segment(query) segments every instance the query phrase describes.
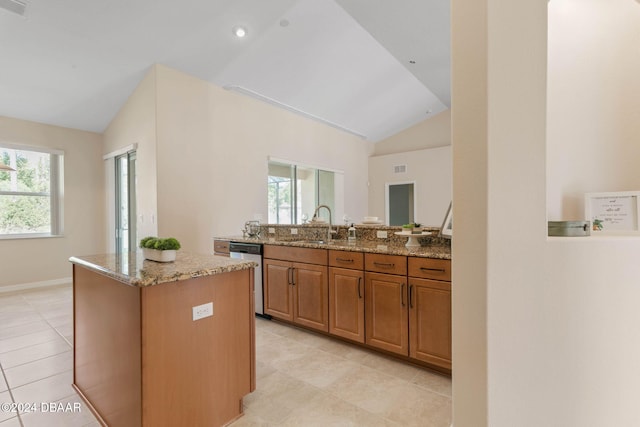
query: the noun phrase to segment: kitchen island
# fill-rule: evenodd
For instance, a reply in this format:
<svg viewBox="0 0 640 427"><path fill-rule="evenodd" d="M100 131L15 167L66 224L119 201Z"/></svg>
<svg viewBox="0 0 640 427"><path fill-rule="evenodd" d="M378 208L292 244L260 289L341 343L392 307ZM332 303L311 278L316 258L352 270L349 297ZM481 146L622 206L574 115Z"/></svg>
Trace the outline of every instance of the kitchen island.
<svg viewBox="0 0 640 427"><path fill-rule="evenodd" d="M222 426L242 415L242 398L255 389L254 263L209 255L197 255L179 251L175 262L161 263L145 260L140 252L72 257L74 306L74 387L104 426Z"/></svg>

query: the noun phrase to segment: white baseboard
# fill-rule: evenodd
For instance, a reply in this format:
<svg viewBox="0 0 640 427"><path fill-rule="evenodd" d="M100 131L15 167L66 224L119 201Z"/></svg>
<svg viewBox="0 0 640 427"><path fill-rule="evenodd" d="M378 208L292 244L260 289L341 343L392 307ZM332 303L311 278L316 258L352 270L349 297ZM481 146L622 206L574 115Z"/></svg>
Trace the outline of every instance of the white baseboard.
<svg viewBox="0 0 640 427"><path fill-rule="evenodd" d="M33 289L50 287L59 285L68 284L72 282L72 277L68 277L66 278L56 279L44 281L36 282L25 283L21 284L4 286L0 286L0 293L11 292L16 292Z"/></svg>

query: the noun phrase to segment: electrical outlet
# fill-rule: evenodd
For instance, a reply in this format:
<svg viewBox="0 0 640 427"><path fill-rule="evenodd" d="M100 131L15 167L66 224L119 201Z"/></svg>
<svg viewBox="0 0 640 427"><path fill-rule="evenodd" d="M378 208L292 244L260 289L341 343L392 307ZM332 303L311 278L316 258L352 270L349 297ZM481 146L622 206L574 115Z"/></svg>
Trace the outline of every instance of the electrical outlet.
<svg viewBox="0 0 640 427"><path fill-rule="evenodd" d="M388 236L388 234L386 230L377 230L376 234L377 236L377 238L387 238Z"/></svg>
<svg viewBox="0 0 640 427"><path fill-rule="evenodd" d="M273 227L269 227L268 229L268 233L271 234L275 234L275 228Z"/></svg>
<svg viewBox="0 0 640 427"><path fill-rule="evenodd" d="M192 307L192 316L194 321L207 317L213 316L213 302L208 303Z"/></svg>
<svg viewBox="0 0 640 427"><path fill-rule="evenodd" d="M291 228L291 234L293 235L297 235L298 233L298 229L296 228Z"/></svg>

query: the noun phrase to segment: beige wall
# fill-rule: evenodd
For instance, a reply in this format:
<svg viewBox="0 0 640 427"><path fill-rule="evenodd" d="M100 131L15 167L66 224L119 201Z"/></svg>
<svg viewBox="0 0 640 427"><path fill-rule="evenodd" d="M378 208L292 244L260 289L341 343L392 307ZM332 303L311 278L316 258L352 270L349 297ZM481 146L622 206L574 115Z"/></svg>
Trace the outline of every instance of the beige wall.
<svg viewBox="0 0 640 427"><path fill-rule="evenodd" d="M440 227L452 198L452 169L451 146L427 149L387 155L369 157L369 215L377 216L386 223L386 192L387 184L413 182L416 196L416 221L421 223L425 226L435 226ZM407 173L394 173L393 167L397 165L407 165Z"/></svg>
<svg viewBox="0 0 640 427"><path fill-rule="evenodd" d="M619 71L629 63L612 50L635 50L623 34L637 40L637 23L640 19L640 6L634 1L556 0L549 2L549 134L546 142L547 2L480 0L454 0L452 4L453 40L453 135L455 228L453 246L453 411L455 427L564 425L569 426L640 425L636 402L640 391L640 342L636 326L640 323L640 313L637 309L640 242L639 238L546 238L546 216L574 193L589 192L590 183L603 181L616 186L628 185L635 172L617 163L620 158L635 152L637 124L627 119L637 85L601 92L597 85L614 86L610 81L638 70ZM599 136L590 140L585 159L591 169L571 166L561 174L554 172L554 164L562 164L556 155L573 152L578 135L591 132ZM547 179L559 179L559 185L573 183L547 202ZM606 40L611 32L621 37L616 48L604 49L592 39ZM578 68L558 71L553 62L562 56L566 66ZM592 67L583 67L582 56L597 58ZM562 83L574 88L570 93L553 91ZM592 103L610 111L595 113ZM593 83L575 86L572 78ZM580 102L581 93L591 98L589 102ZM583 115L579 125L573 118Z"/></svg>
<svg viewBox="0 0 640 427"><path fill-rule="evenodd" d="M334 223L341 221L343 211L356 218L367 214L367 163L373 144L327 126L244 96L237 94L164 66L154 66L105 133L105 154L133 143L138 143L138 226L155 234L178 237L185 250L212 253L212 236L239 235L244 223L258 215L267 220L267 160L269 156L333 170L344 171L345 200L334 216ZM150 216L157 218L155 231L140 215L148 222ZM113 188L113 181L109 180L106 188ZM112 222L108 227L109 233L113 226Z"/></svg>
<svg viewBox="0 0 640 427"><path fill-rule="evenodd" d="M547 155L549 220L584 220L584 192L592 192L640 190L640 175L638 163L640 158L640 52L637 47L640 42L640 5L631 0L606 2L565 0L549 3L550 15L549 20L548 137L549 141Z"/></svg>
<svg viewBox="0 0 640 427"><path fill-rule="evenodd" d="M205 253L212 251L212 236L238 235L245 221L253 219L256 213L267 219L267 160L269 156L315 166L344 171L345 198L344 211L353 217L365 216L367 209L367 160L373 145L351 135L253 99L221 88L164 66L158 66L157 71L158 99L158 230L161 235L171 235L180 239L186 249ZM342 212L336 212L334 218L342 218Z"/></svg>
<svg viewBox="0 0 640 427"><path fill-rule="evenodd" d="M451 145L451 110L446 110L438 114L415 125L401 132L375 144L374 155L381 155L406 152Z"/></svg>
<svg viewBox="0 0 640 427"><path fill-rule="evenodd" d="M452 134L454 227L452 243L452 300L452 374L453 424L457 427L486 427L490 425L488 402L489 373L487 367L489 346L487 325L488 309L488 281L487 274L489 258L487 252L489 235L488 184L488 140L487 81L488 77L487 14L488 0L451 0L452 43Z"/></svg>
<svg viewBox="0 0 640 427"><path fill-rule="evenodd" d="M54 281L71 278L71 265L68 261L69 256L104 252L104 235L102 231L105 216L102 160L102 137L98 134L4 117L0 117L0 140L7 142L32 146L54 148L64 151L64 233L63 237L27 239L0 239L0 258L1 262L0 287L12 285L37 285L41 282Z"/></svg>
<svg viewBox="0 0 640 427"><path fill-rule="evenodd" d="M138 236L142 237L157 234L157 193L156 170L156 70L154 65L150 70L105 131L103 154L110 154L133 144L137 144L137 157L136 161L137 173L137 220ZM111 252L115 251L115 195L114 190L115 168L113 158L104 161L107 217L105 233L107 237L107 251Z"/></svg>

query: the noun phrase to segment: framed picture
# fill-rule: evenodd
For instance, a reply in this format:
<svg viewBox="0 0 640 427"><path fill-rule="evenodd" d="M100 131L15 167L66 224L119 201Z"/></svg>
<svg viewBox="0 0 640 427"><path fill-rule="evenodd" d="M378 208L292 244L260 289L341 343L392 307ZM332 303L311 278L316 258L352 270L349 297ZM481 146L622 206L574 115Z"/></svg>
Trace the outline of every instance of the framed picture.
<svg viewBox="0 0 640 427"><path fill-rule="evenodd" d="M592 235L640 235L639 219L640 215L640 206L639 201L640 195L640 191L629 191L625 192L617 192L589 193L585 194L585 215L587 220L591 222L592 231Z"/></svg>
<svg viewBox="0 0 640 427"><path fill-rule="evenodd" d="M440 230L439 237L442 237L451 239L452 237L452 201L449 206L443 222L442 226Z"/></svg>

